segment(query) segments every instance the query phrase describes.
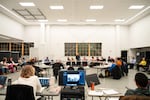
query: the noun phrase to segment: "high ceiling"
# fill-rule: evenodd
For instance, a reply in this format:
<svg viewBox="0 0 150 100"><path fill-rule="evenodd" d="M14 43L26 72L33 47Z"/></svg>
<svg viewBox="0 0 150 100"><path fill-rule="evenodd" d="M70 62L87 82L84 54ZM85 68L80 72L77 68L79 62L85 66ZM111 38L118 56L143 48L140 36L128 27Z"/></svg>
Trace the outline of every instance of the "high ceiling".
<svg viewBox="0 0 150 100"><path fill-rule="evenodd" d="M150 14L150 0L0 0L0 11L6 15L13 18L18 21L25 25L33 24L37 24L40 23L36 20L34 20L31 18L38 19L46 19L49 21L46 23L51 24L72 24L82 25L87 24L100 25L107 24L114 25L119 24L128 25L132 23L149 14ZM19 4L19 2L32 2L36 5L33 7L24 7ZM48 8L53 5L60 5L64 6L64 9L62 10L52 10ZM102 5L104 6L103 9L99 10L91 10L88 8L92 5ZM144 7L142 9L138 10L128 9L129 5L130 7L132 5L144 5ZM87 19L96 19L96 21L94 22L88 22L84 21ZM67 22L57 22L58 19L67 19ZM115 22L116 19L123 19L126 21L122 22ZM21 9L20 15L16 12L18 11L18 13ZM24 16L26 14L29 16ZM20 16L22 14L23 16Z"/></svg>

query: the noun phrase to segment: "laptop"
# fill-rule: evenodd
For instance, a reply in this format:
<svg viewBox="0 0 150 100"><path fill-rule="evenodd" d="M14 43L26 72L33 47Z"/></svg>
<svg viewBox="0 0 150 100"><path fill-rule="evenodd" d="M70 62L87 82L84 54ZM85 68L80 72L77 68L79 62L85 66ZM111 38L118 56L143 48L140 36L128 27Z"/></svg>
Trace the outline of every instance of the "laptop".
<svg viewBox="0 0 150 100"><path fill-rule="evenodd" d="M43 88L44 87L48 87L50 85L49 80L50 82L50 78L44 77L39 77L39 80Z"/></svg>
<svg viewBox="0 0 150 100"><path fill-rule="evenodd" d="M5 86L6 84L7 76L0 76L0 85L1 85Z"/></svg>

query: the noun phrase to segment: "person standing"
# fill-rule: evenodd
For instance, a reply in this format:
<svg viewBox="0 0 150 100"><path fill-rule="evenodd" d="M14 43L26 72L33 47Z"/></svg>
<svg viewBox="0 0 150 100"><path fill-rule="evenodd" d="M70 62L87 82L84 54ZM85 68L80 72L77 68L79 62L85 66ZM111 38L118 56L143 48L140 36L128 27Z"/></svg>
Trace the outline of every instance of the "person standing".
<svg viewBox="0 0 150 100"><path fill-rule="evenodd" d="M132 68L133 70L135 63L136 65L136 60L133 56L132 59L131 58L129 65L131 70Z"/></svg>

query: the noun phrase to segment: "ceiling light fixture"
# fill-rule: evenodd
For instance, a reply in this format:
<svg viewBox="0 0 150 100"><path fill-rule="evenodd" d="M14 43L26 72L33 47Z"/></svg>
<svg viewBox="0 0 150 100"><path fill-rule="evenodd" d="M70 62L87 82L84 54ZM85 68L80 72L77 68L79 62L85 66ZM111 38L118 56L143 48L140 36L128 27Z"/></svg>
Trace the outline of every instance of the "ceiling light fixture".
<svg viewBox="0 0 150 100"><path fill-rule="evenodd" d="M32 2L20 2L19 4L22 6L34 6L36 5Z"/></svg>
<svg viewBox="0 0 150 100"><path fill-rule="evenodd" d="M102 5L94 5L90 6L90 9L93 10L95 9L95 10L99 9L103 9L104 6Z"/></svg>
<svg viewBox="0 0 150 100"><path fill-rule="evenodd" d="M48 22L48 20L37 20L40 22Z"/></svg>
<svg viewBox="0 0 150 100"><path fill-rule="evenodd" d="M133 5L128 8L129 9L141 9L145 6L143 5Z"/></svg>
<svg viewBox="0 0 150 100"><path fill-rule="evenodd" d="M59 19L56 21L61 22L67 22L67 20L65 19Z"/></svg>
<svg viewBox="0 0 150 100"><path fill-rule="evenodd" d="M95 22L97 20L95 19L86 19L86 22Z"/></svg>
<svg viewBox="0 0 150 100"><path fill-rule="evenodd" d="M62 6L49 6L50 9L57 10L61 10L65 8Z"/></svg>

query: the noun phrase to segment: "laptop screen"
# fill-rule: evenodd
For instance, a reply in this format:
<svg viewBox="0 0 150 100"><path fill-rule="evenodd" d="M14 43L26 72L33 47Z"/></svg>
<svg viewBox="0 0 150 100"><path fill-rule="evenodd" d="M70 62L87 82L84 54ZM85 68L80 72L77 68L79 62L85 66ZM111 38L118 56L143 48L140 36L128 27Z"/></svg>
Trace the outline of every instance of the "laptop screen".
<svg viewBox="0 0 150 100"><path fill-rule="evenodd" d="M43 88L44 87L48 87L50 84L49 85L50 78L44 77L39 77L39 80Z"/></svg>
<svg viewBox="0 0 150 100"><path fill-rule="evenodd" d="M5 76L0 76L0 85L4 85L3 86L6 84L7 77Z"/></svg>

